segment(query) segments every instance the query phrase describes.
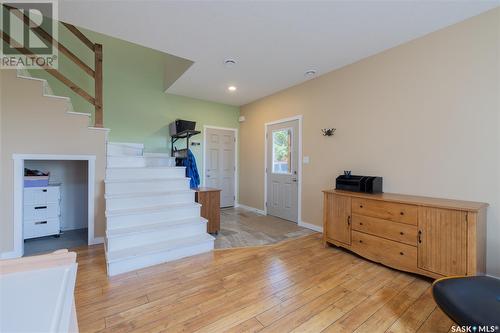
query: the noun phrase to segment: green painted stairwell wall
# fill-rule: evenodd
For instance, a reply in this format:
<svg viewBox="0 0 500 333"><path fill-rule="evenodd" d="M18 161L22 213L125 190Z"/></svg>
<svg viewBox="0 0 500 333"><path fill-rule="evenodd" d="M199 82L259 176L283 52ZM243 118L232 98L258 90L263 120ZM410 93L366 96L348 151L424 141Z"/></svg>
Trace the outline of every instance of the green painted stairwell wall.
<svg viewBox="0 0 500 333"><path fill-rule="evenodd" d="M146 152L170 152L168 124L178 118L196 121L198 130L203 130L204 125L234 128L238 128L239 108L232 106L164 93L164 79L166 62L170 63L173 56L145 47L84 29L80 29L92 42L103 44L103 82L104 104L104 126L110 128L109 141L144 143ZM69 96L72 100L75 111L93 113L93 106L42 70L32 71L33 76L47 79L56 95ZM93 95L93 80L78 67L68 60L64 55L60 54L59 61L59 68L62 73ZM60 24L59 33L59 40L93 68L93 53ZM201 175L203 169L202 165L202 146L192 146ZM202 143L203 133L191 139ZM174 67L171 72L177 72Z"/></svg>

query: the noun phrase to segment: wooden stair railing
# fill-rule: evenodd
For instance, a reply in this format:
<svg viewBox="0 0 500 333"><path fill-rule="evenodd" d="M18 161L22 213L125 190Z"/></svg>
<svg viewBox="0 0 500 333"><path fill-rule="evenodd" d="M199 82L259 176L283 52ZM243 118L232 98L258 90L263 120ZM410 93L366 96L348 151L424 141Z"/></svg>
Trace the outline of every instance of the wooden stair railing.
<svg viewBox="0 0 500 333"><path fill-rule="evenodd" d="M16 16L26 25L32 27L31 29L37 36L56 47L63 54L75 64L79 67L94 80L94 97L65 76L58 70L49 66L43 67L42 68L88 102L93 105L95 109L94 118L94 127L103 127L103 73L102 62L103 58L102 45L90 41L79 29L72 25L67 23L61 22L65 27L91 50L94 54L94 70L67 48L56 40L42 28L36 24L26 15L16 8L11 5L2 4L3 6ZM18 47L17 50L21 53L27 56L36 56L31 51L23 47ZM16 42L8 35L0 30L1 37L5 42L9 43Z"/></svg>

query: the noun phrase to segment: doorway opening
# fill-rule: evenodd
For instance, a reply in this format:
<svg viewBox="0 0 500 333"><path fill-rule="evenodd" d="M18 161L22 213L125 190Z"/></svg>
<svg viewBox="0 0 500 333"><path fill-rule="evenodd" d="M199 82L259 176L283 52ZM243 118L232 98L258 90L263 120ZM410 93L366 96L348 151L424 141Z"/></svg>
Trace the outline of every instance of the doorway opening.
<svg viewBox="0 0 500 333"><path fill-rule="evenodd" d="M23 207L23 226L24 256L50 252L64 248L72 248L88 245L88 180L87 161L59 160L25 160L25 177L27 172L31 174L44 174L49 176L46 184L31 184L25 181Z"/></svg>
<svg viewBox="0 0 500 333"><path fill-rule="evenodd" d="M95 156L85 155L78 155L14 154L14 247L15 257L27 256L49 252L59 249L76 247L94 244L98 242L94 236L94 206Z"/></svg>
<svg viewBox="0 0 500 333"><path fill-rule="evenodd" d="M302 149L302 115L289 118L283 119L265 124L265 167L264 171L265 177L265 193L264 200L265 214L277 217L300 224L301 212L301 207Z"/></svg>

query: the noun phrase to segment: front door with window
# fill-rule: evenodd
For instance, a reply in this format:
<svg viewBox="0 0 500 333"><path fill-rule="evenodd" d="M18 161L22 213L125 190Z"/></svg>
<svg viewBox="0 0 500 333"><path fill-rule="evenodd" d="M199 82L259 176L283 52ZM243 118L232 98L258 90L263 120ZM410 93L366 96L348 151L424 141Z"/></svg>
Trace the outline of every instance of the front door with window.
<svg viewBox="0 0 500 333"><path fill-rule="evenodd" d="M267 147L267 164L266 168L267 178L267 197L266 201L268 214L277 217L295 222L298 222L298 168L299 120L295 120L266 126Z"/></svg>

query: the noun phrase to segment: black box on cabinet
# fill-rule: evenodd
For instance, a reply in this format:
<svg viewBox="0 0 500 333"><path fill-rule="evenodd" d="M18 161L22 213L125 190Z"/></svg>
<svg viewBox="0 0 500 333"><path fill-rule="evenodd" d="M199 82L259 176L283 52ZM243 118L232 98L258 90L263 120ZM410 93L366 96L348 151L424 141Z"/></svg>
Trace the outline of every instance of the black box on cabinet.
<svg viewBox="0 0 500 333"><path fill-rule="evenodd" d="M363 176L355 175L346 174L336 177L336 189L339 190L367 193L381 193L384 191L382 189L383 181L382 177Z"/></svg>

